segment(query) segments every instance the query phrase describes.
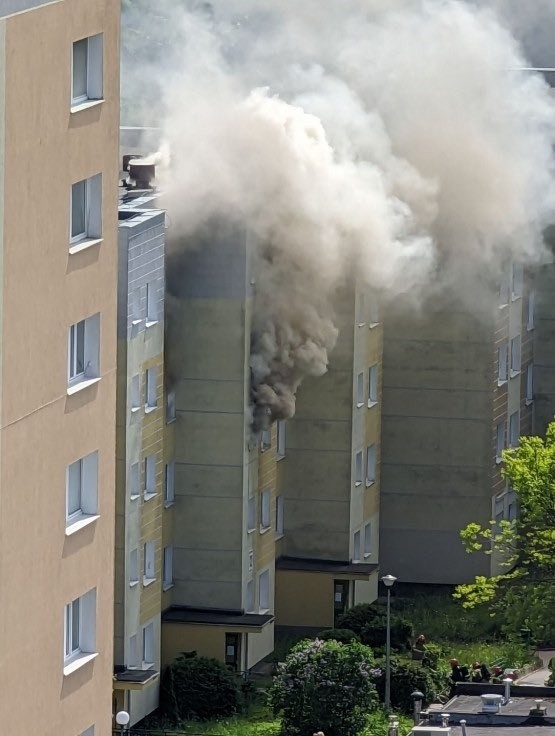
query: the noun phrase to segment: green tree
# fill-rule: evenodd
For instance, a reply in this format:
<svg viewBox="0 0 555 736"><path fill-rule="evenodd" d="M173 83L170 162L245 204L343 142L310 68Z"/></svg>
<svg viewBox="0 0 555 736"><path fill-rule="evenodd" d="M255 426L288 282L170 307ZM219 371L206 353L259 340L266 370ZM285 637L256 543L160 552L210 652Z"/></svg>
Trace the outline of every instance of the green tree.
<svg viewBox="0 0 555 736"><path fill-rule="evenodd" d="M493 615L501 618L506 633L516 633L522 628L528 628L536 640L544 642L555 640L555 622L552 615L555 604L555 422L548 426L545 440L539 437L522 437L518 447L503 453L504 466L502 472L516 495L519 511L516 520L496 522L492 521L485 528L473 522L461 531L461 538L468 552L488 555L497 554L504 572L491 577L478 576L473 583L456 587L455 597L467 608L488 605Z"/></svg>
<svg viewBox="0 0 555 736"><path fill-rule="evenodd" d="M269 693L270 703L276 712L281 712L283 732L289 736L309 736L320 729L328 736L355 736L361 732L366 724L368 715L377 705L377 699L374 681L380 674L380 670L375 670L373 654L369 648L356 641L344 644L334 640L325 641L317 639L299 643L292 649L285 662L280 664Z"/></svg>

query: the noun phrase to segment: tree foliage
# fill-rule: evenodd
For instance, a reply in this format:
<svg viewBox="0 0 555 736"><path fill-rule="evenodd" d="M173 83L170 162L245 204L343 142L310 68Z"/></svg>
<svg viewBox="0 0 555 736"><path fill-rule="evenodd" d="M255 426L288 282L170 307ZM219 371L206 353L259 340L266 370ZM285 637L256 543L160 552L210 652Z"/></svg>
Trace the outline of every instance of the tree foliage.
<svg viewBox="0 0 555 736"><path fill-rule="evenodd" d="M270 703L276 712L281 712L283 732L289 736L308 736L321 730L328 736L355 736L363 730L369 712L376 707L377 700L374 682L381 672L375 669L374 659L371 650L357 641L343 643L333 640L324 641L317 639L312 641L302 641L292 649L285 662L280 664L269 693Z"/></svg>
<svg viewBox="0 0 555 736"><path fill-rule="evenodd" d="M545 439L538 437L521 437L518 448L503 452L503 475L508 481L517 498L519 511L517 518L511 521L491 522L485 528L473 522L461 531L461 537L468 553L495 554L504 572L492 577L477 576L472 584L458 586L455 595L468 608L489 604L493 615L502 617L505 631L515 633L523 627L529 629L537 640L545 642L555 639L555 622L552 615L555 603L555 422L549 425Z"/></svg>

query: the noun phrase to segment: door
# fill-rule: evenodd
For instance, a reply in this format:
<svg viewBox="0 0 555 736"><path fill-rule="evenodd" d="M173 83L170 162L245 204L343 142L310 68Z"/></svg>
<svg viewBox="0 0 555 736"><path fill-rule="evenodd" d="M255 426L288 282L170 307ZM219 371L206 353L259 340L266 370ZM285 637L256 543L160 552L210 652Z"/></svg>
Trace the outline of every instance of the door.
<svg viewBox="0 0 555 736"><path fill-rule="evenodd" d="M349 595L349 580L334 580L334 626L337 626L337 619L341 614L345 613L348 607Z"/></svg>
<svg viewBox="0 0 555 736"><path fill-rule="evenodd" d="M225 664L236 672L240 669L240 639L241 635L237 633L225 633Z"/></svg>

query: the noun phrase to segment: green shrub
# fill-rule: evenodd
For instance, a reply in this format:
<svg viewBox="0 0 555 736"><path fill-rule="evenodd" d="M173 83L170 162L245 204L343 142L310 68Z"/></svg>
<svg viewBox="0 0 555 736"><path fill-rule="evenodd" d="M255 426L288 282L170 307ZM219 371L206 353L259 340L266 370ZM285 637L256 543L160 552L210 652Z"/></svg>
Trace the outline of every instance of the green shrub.
<svg viewBox="0 0 555 736"><path fill-rule="evenodd" d="M342 629L348 629L360 636L364 628L370 623L384 616L383 610L374 604L358 604L348 610L337 618L337 628Z"/></svg>
<svg viewBox="0 0 555 736"><path fill-rule="evenodd" d="M204 720L216 717L229 716L236 712L241 702L241 694L237 676L221 661L200 656L188 657L182 656L170 664L163 673L160 691L160 708L163 714L178 722L191 718Z"/></svg>
<svg viewBox="0 0 555 736"><path fill-rule="evenodd" d="M384 608L375 604L359 604L350 609L345 613L338 617L337 627L341 629L349 629L357 634L362 642L373 648L385 647L387 624L386 612ZM412 624L407 620L393 613L391 617L391 645L393 649L406 649L413 632Z"/></svg>
<svg viewBox="0 0 555 736"><path fill-rule="evenodd" d="M404 657L391 657L391 704L394 709L398 709L406 713L412 712L413 704L411 693L418 689L424 694L426 703L433 702L448 691L448 684L446 672L441 670L436 670L425 666L420 662L416 662ZM376 683L379 696L382 701L385 696L385 660L378 663L381 670L381 674Z"/></svg>
<svg viewBox="0 0 555 736"><path fill-rule="evenodd" d="M330 640L334 640L343 643L348 643L353 640L358 641L359 639L356 633L349 629L339 629L333 628L331 629L323 630L314 637L325 641Z"/></svg>
<svg viewBox="0 0 555 736"><path fill-rule="evenodd" d="M303 641L293 648L285 662L280 664L269 694L270 703L276 712L281 712L283 733L289 736L307 736L322 729L327 736L355 736L361 732L366 723L368 714L377 704L374 681L379 672L374 671L374 658L369 648L355 641L345 644L332 640L324 641L317 639L313 641Z"/></svg>

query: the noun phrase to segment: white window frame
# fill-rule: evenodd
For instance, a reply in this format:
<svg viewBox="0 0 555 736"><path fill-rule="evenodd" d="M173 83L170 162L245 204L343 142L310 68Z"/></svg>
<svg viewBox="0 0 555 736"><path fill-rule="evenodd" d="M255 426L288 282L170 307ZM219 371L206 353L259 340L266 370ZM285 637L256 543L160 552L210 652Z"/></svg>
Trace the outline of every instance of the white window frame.
<svg viewBox="0 0 555 736"><path fill-rule="evenodd" d="M533 363L528 363L526 370L526 391L525 402L527 406L532 405L534 397L533 388Z"/></svg>
<svg viewBox="0 0 555 736"><path fill-rule="evenodd" d="M527 320L527 331L532 331L534 328L535 306L535 291L531 289L528 295L527 306L527 312L526 316Z"/></svg>
<svg viewBox="0 0 555 736"><path fill-rule="evenodd" d="M372 554L372 526L371 522L364 523L363 536L363 554L364 558L369 558Z"/></svg>
<svg viewBox="0 0 555 736"><path fill-rule="evenodd" d="M139 665L137 643L137 636L138 635L134 634L129 637L128 661L127 668L130 669L137 669Z"/></svg>
<svg viewBox="0 0 555 736"><path fill-rule="evenodd" d="M260 532L262 533L268 530L271 525L271 489L265 489L260 495Z"/></svg>
<svg viewBox="0 0 555 736"><path fill-rule="evenodd" d="M139 582L139 553L137 547L129 552L129 587L135 587Z"/></svg>
<svg viewBox="0 0 555 736"><path fill-rule="evenodd" d="M92 316L71 325L68 330L67 376L68 388L68 395L99 380L100 322L100 314L98 313ZM82 336L82 355L80 355L80 344L79 332Z"/></svg>
<svg viewBox="0 0 555 736"><path fill-rule="evenodd" d="M505 307L509 304L510 298L510 279L509 275L506 271L500 280L499 289L499 308L501 309Z"/></svg>
<svg viewBox="0 0 555 736"><path fill-rule="evenodd" d="M147 282L146 287L146 326L148 327L157 324L159 320L158 313L158 294L159 286L157 281L153 281L151 282Z"/></svg>
<svg viewBox="0 0 555 736"><path fill-rule="evenodd" d="M143 548L144 569L143 574L143 586L145 587L155 582L156 578L155 561L156 548L154 541L151 540L144 543Z"/></svg>
<svg viewBox="0 0 555 736"><path fill-rule="evenodd" d="M508 344L505 340L498 348L498 386L501 386L507 383L508 377Z"/></svg>
<svg viewBox="0 0 555 736"><path fill-rule="evenodd" d="M143 496L145 501L148 501L156 495L156 469L157 457L156 453L153 453L144 457L144 479Z"/></svg>
<svg viewBox="0 0 555 736"><path fill-rule="evenodd" d="M354 531L353 540L353 551L352 562L360 562L361 558L361 537L360 530Z"/></svg>
<svg viewBox="0 0 555 736"><path fill-rule="evenodd" d="M164 502L166 507L171 506L175 500L175 461L169 461L165 466Z"/></svg>
<svg viewBox="0 0 555 736"><path fill-rule="evenodd" d="M250 533L254 532L256 529L256 500L255 496L248 497L247 506L247 532Z"/></svg>
<svg viewBox="0 0 555 736"><path fill-rule="evenodd" d="M245 612L250 613L255 612L255 596L254 581L252 578L247 581L245 596Z"/></svg>
<svg viewBox="0 0 555 736"><path fill-rule="evenodd" d="M354 482L355 486L359 486L362 484L363 474L363 450L359 450L355 452L354 463Z"/></svg>
<svg viewBox="0 0 555 736"><path fill-rule="evenodd" d="M149 413L153 411L157 408L157 378L158 378L156 366L152 366L145 371L145 383L146 387L145 398L145 413Z"/></svg>
<svg viewBox="0 0 555 736"><path fill-rule="evenodd" d="M520 435L520 412L517 410L510 415L509 420L509 447L514 448L518 446Z"/></svg>
<svg viewBox="0 0 555 736"><path fill-rule="evenodd" d="M130 403L131 413L135 413L141 410L143 406L141 399L140 375L136 374L131 378L130 385Z"/></svg>
<svg viewBox="0 0 555 736"><path fill-rule="evenodd" d="M356 407L361 408L364 404L365 395L364 376L364 372L359 372L357 375L355 388L356 394Z"/></svg>
<svg viewBox="0 0 555 736"><path fill-rule="evenodd" d="M368 404L368 408L378 405L378 365L374 364L368 368L368 383L369 387Z"/></svg>
<svg viewBox="0 0 555 736"><path fill-rule="evenodd" d="M64 666L63 670L64 676L69 675L92 659L97 656L96 645L96 588L93 588L83 595L74 599L64 607ZM78 631L75 637L74 625L78 626ZM76 618L74 614L76 605L78 609Z"/></svg>
<svg viewBox="0 0 555 736"><path fill-rule="evenodd" d="M286 453L286 420L277 420L277 460L280 460L284 458Z"/></svg>
<svg viewBox="0 0 555 736"><path fill-rule="evenodd" d="M166 392L166 424L169 424L176 420L176 395L174 389Z"/></svg>
<svg viewBox="0 0 555 736"><path fill-rule="evenodd" d="M136 327L141 324L143 320L141 311L141 287L133 288L129 295L129 308L131 324L132 327Z"/></svg>
<svg viewBox="0 0 555 736"><path fill-rule="evenodd" d="M72 46L71 69L71 108L73 109L91 101L98 102L103 99L103 34L101 33L96 35L79 39L73 42ZM76 96L74 89L74 73L76 45L86 43L85 62L86 66L85 70L86 86L86 92Z"/></svg>
<svg viewBox="0 0 555 736"><path fill-rule="evenodd" d="M277 495L276 498L275 526L276 538L281 538L284 534L284 499L282 495Z"/></svg>
<svg viewBox="0 0 555 736"><path fill-rule="evenodd" d="M502 462L502 454L504 449L506 449L506 426L507 424L506 420L503 420L497 424L496 429L496 463L498 464Z"/></svg>
<svg viewBox="0 0 555 736"><path fill-rule="evenodd" d="M259 574L258 579L258 603L259 613L267 613L270 609L270 572L268 568Z"/></svg>
<svg viewBox="0 0 555 736"><path fill-rule="evenodd" d="M78 530L84 526L83 522L91 522L99 518L98 513L98 452L96 451L67 465L66 474L66 535ZM70 501L73 495L71 485L75 480L79 483L76 492L78 500L78 507L70 512Z"/></svg>
<svg viewBox="0 0 555 736"><path fill-rule="evenodd" d="M369 487L374 484L376 480L377 466L377 452L376 443L371 443L373 444L368 445L366 451L366 486Z"/></svg>
<svg viewBox="0 0 555 736"><path fill-rule="evenodd" d="M69 248L71 254L84 249L78 245L91 245L90 241L97 242L102 239L102 174L98 173L91 177L73 183L71 187L70 196L69 241ZM73 221L74 199L77 195L82 200L83 214L83 227L77 232L73 233Z"/></svg>
<svg viewBox="0 0 555 736"><path fill-rule="evenodd" d="M269 428L262 431L261 436L261 452L265 452L267 450L271 448L271 429Z"/></svg>
<svg viewBox="0 0 555 736"><path fill-rule="evenodd" d="M137 461L130 466L129 477L129 494L130 500L137 500L140 496L140 465Z"/></svg>
<svg viewBox="0 0 555 736"><path fill-rule="evenodd" d="M250 549L248 553L248 571L249 573L253 572L254 568L254 550Z"/></svg>
<svg viewBox="0 0 555 736"><path fill-rule="evenodd" d="M514 301L522 297L523 291L523 268L522 264L518 263L512 263L511 280L511 299Z"/></svg>
<svg viewBox="0 0 555 736"><path fill-rule="evenodd" d="M516 335L515 337L511 338L510 358L511 362L510 371L510 377L513 378L520 374L521 370L521 339L520 335Z"/></svg>
<svg viewBox="0 0 555 736"><path fill-rule="evenodd" d="M169 545L163 548L163 590L167 590L172 587L174 583L173 576L173 558L174 550L173 545Z"/></svg>
<svg viewBox="0 0 555 736"><path fill-rule="evenodd" d="M149 669L153 667L155 663L154 642L154 625L152 622L144 625L142 632L142 665L143 669Z"/></svg>

